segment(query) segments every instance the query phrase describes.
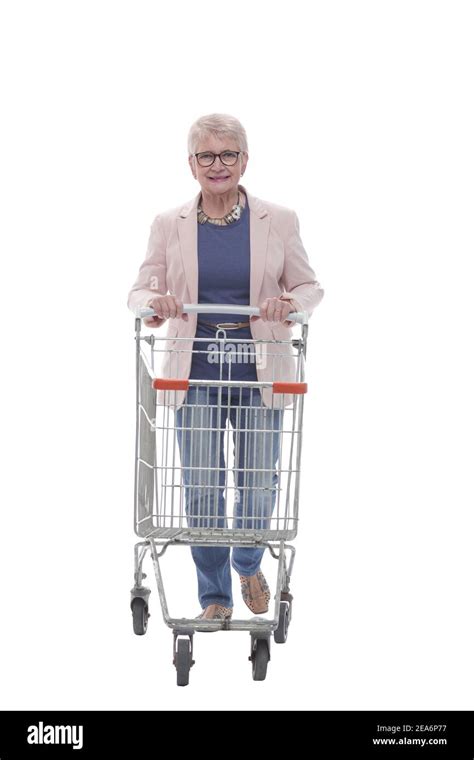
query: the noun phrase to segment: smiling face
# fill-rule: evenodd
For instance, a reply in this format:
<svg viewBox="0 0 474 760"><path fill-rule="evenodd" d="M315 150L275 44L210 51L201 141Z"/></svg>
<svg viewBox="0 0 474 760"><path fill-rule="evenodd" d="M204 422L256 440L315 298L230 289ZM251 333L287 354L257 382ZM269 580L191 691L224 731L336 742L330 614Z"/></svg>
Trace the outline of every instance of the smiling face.
<svg viewBox="0 0 474 760"><path fill-rule="evenodd" d="M204 167L200 166L196 158L192 156L188 158L193 175L198 181L203 191L210 194L217 195L236 191L241 176L244 172L248 161L248 155L241 153L233 166L224 165L217 156L212 166ZM240 151L236 140L225 136L221 139L213 135L206 135L199 140L195 153L199 153L208 151L217 154L227 150L232 151Z"/></svg>

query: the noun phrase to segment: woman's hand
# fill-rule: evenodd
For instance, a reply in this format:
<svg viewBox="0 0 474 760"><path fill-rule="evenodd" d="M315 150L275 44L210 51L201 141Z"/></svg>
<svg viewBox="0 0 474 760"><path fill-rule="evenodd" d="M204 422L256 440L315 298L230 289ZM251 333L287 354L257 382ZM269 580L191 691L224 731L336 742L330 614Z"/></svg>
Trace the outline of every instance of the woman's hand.
<svg viewBox="0 0 474 760"><path fill-rule="evenodd" d="M157 315L143 320L145 325L151 327L158 327L158 321L173 318L180 318L188 322L188 314L183 313L183 303L173 295L168 295L164 296L156 296L148 301L147 306L153 308Z"/></svg>
<svg viewBox="0 0 474 760"><path fill-rule="evenodd" d="M287 300L282 300L277 297L273 297L264 300L260 306L260 317L254 316L250 318L253 320L260 318L264 321L277 322L285 322L289 314L295 310L291 302Z"/></svg>

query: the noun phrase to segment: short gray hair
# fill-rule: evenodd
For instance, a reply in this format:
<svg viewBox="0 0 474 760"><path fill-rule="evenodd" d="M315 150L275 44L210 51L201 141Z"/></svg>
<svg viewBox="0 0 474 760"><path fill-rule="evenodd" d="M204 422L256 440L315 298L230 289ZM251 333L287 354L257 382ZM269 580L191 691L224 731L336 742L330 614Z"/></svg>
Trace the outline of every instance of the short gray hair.
<svg viewBox="0 0 474 760"><path fill-rule="evenodd" d="M219 138L226 136L236 140L239 148L242 152L248 153L248 147L246 131L238 119L228 114L213 113L198 118L192 125L189 131L188 138L188 153L190 156L194 154L198 143L202 136L207 134L211 134Z"/></svg>

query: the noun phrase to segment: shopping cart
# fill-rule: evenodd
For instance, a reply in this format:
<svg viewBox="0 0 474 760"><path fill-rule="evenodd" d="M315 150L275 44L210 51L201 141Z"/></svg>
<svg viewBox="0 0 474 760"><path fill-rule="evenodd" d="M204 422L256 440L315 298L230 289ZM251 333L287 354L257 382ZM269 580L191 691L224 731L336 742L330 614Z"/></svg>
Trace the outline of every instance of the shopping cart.
<svg viewBox="0 0 474 760"><path fill-rule="evenodd" d="M253 680L264 680L270 658L270 639L280 644L286 641L292 613L292 597L289 587L296 549L287 543L297 536L304 394L307 389L304 376L308 322L306 312L294 312L287 317L301 328L296 339L286 327L272 322L272 340L239 339L234 344L231 332L220 328L211 347L208 338L178 338L176 325L166 336L141 334L141 320L154 314L151 308L142 308L136 314L136 439L134 517L135 534L141 539L135 546L135 583L130 595L134 633L144 635L148 627L150 589L144 586L143 563L147 553L151 555L164 622L173 630L173 663L176 667L178 685L188 685L190 668L194 665L194 635L196 631L248 631L250 635L250 657ZM266 548L278 563L273 618L227 619L172 618L169 613L159 560L171 546L246 547ZM198 446L211 435L219 436L223 446L224 458L217 453L218 446L206 450L198 467L183 466L177 435L188 436ZM205 352L208 362L211 350L218 369L218 380L187 379L193 354ZM260 315L257 307L230 305L184 304L183 313L231 314ZM232 380L232 370L237 362L248 360L261 366L265 381ZM233 425L222 425L221 412L229 412L232 405ZM199 403L187 404L189 392L195 386ZM163 377L154 373L160 356ZM259 456L257 468L246 452ZM270 422L280 414L278 428ZM233 443L234 457L229 454ZM273 451L273 460L266 452Z"/></svg>

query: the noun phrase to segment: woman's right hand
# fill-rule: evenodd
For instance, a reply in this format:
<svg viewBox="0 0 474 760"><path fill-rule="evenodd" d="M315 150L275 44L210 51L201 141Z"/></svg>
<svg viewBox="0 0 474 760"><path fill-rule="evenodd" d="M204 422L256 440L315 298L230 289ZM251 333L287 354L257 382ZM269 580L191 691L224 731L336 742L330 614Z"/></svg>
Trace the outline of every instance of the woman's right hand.
<svg viewBox="0 0 474 760"><path fill-rule="evenodd" d="M164 320L171 318L180 318L188 322L188 314L183 313L183 303L173 295L163 295L161 296L156 296L148 301L147 306L153 308L156 313L156 316L146 318L142 321L147 327L157 327L161 325Z"/></svg>

